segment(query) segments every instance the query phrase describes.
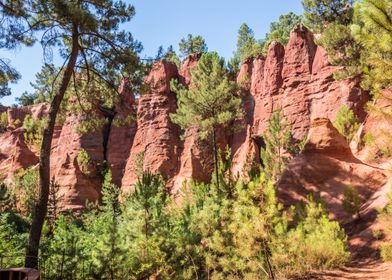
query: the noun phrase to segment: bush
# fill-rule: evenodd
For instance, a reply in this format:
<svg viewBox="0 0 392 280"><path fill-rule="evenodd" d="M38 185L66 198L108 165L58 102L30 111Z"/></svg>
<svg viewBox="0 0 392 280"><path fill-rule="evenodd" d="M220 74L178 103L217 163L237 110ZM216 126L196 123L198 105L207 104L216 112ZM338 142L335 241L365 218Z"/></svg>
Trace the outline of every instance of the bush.
<svg viewBox="0 0 392 280"><path fill-rule="evenodd" d="M15 196L18 211L24 214L28 214L32 212L38 192L39 176L38 170L30 168L26 170L20 170L19 173L14 176L14 181L12 186L12 190Z"/></svg>
<svg viewBox="0 0 392 280"><path fill-rule="evenodd" d="M90 175L89 166L91 162L90 156L89 155L86 150L82 148L78 154L77 157L77 162L82 173L87 176Z"/></svg>
<svg viewBox="0 0 392 280"><path fill-rule="evenodd" d="M27 144L36 147L36 149L39 149L42 140L43 130L46 123L46 119L45 118L41 119L34 119L31 115L27 115L24 120L23 122L23 126L22 126L25 130L24 137Z"/></svg>
<svg viewBox="0 0 392 280"><path fill-rule="evenodd" d="M27 233L21 230L26 229L17 224L20 223L20 218L16 215L12 213L6 212L0 213L0 268L9 267L19 267L23 266L25 246L24 246L27 240Z"/></svg>
<svg viewBox="0 0 392 280"><path fill-rule="evenodd" d="M0 119L0 133L6 131L8 124L8 116L7 112L3 112L2 114L1 112Z"/></svg>
<svg viewBox="0 0 392 280"><path fill-rule="evenodd" d="M349 141L353 140L354 137L359 127L359 122L357 118L354 114L352 110L349 109L347 105L342 105L339 110L333 123L333 124L338 131Z"/></svg>
<svg viewBox="0 0 392 280"><path fill-rule="evenodd" d="M280 274L286 276L303 275L312 270L327 269L342 266L349 260L350 255L347 249L347 237L337 222L329 220L324 208L321 203L316 203L311 197L308 204L305 207L305 217L298 222L296 226L287 232L287 234L281 235L275 240L272 255L272 260Z"/></svg>
<svg viewBox="0 0 392 280"><path fill-rule="evenodd" d="M389 195L389 198L390 202L385 208L379 215L379 221L382 226L383 230L384 238L381 244L380 249L382 259L386 262L392 261L392 191Z"/></svg>
<svg viewBox="0 0 392 280"><path fill-rule="evenodd" d="M278 202L273 184L267 180L264 173L247 183L234 180L230 174L230 162L219 161L220 172L219 185L214 182L207 184L190 183L190 189L184 189L185 196L181 207L175 206L171 200L161 176L143 172L135 186L135 191L120 204L119 199L120 189L111 182L110 172L106 173L102 191L103 196L101 204L90 204L86 212L77 217L73 216L59 215L52 229L45 225L41 251L42 274L46 279L147 279L152 276L163 279L271 279L272 275L282 278L295 275L302 276L310 270L335 267L344 264L349 256L346 250L346 237L338 223L329 221L323 207L311 199L295 221L289 220L289 215ZM0 232L5 236L0 241L0 246L18 248L24 245L23 241L13 239L19 235L11 235L18 229L0 224Z"/></svg>
<svg viewBox="0 0 392 280"><path fill-rule="evenodd" d="M357 189L352 186L348 186L345 190L344 192L343 207L345 211L351 214L356 214L358 219L360 219L360 208L362 204L362 201L360 197Z"/></svg>

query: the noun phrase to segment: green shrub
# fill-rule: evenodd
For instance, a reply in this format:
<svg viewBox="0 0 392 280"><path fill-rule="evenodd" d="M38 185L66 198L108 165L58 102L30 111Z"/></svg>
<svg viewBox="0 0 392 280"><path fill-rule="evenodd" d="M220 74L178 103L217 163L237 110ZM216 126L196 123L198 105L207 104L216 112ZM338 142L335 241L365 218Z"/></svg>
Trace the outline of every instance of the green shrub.
<svg viewBox="0 0 392 280"><path fill-rule="evenodd" d="M382 259L387 262L392 261L392 191L389 195L389 204L385 207L381 213L380 213L378 218L383 230L384 238L381 244L380 249Z"/></svg>
<svg viewBox="0 0 392 280"><path fill-rule="evenodd" d="M0 212L3 212L11 209L14 207L15 199L13 195L7 186L4 182L0 182Z"/></svg>
<svg viewBox="0 0 392 280"><path fill-rule="evenodd" d="M79 152L77 156L77 162L82 173L87 176L90 175L89 167L91 162L90 156L89 155L86 150L82 148Z"/></svg>
<svg viewBox="0 0 392 280"><path fill-rule="evenodd" d="M311 198L306 206L304 210L305 216L296 226L283 235L280 235L275 241L272 254L272 259L279 273L285 276L303 275L312 270L328 269L344 265L349 259L350 255L347 249L347 237L338 222L329 220L324 208L321 203L317 203Z"/></svg>
<svg viewBox="0 0 392 280"><path fill-rule="evenodd" d="M343 207L345 211L351 214L356 214L358 219L360 219L360 208L362 204L362 201L360 197L357 189L352 186L347 186L347 187L344 192Z"/></svg>
<svg viewBox="0 0 392 280"><path fill-rule="evenodd" d="M44 127L46 123L46 119L45 118L41 119L34 119L31 115L27 115L24 120L23 122L23 126L22 126L25 130L24 136L25 140L28 145L35 146L36 149L39 149L42 140L43 132Z"/></svg>
<svg viewBox="0 0 392 280"><path fill-rule="evenodd" d="M8 115L6 111L2 113L1 112L0 119L0 133L5 131L7 129L8 123Z"/></svg>
<svg viewBox="0 0 392 280"><path fill-rule="evenodd" d="M16 201L18 211L22 213L27 214L32 213L34 205L38 192L39 179L39 175L38 170L30 168L25 170L21 170L16 174L14 176L14 181L12 186L12 190L14 193Z"/></svg>
<svg viewBox="0 0 392 280"><path fill-rule="evenodd" d="M26 231L22 233L19 225L18 227L19 218L14 213L4 212L0 214L0 268L11 267L19 267L23 266L25 246L24 246L27 240L27 236Z"/></svg>
<svg viewBox="0 0 392 280"><path fill-rule="evenodd" d="M338 131L349 141L353 140L354 137L359 127L359 122L357 118L354 114L352 110L349 109L347 105L342 105L339 110L333 123L333 124Z"/></svg>

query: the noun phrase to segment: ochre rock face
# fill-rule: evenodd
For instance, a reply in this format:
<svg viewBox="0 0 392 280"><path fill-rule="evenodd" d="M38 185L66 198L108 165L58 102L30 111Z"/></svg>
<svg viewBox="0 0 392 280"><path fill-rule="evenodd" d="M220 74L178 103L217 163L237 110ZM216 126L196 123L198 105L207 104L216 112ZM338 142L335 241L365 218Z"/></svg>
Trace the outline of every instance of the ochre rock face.
<svg viewBox="0 0 392 280"><path fill-rule="evenodd" d="M21 169L25 169L38 163L38 158L29 148L26 144L24 140L24 130L20 128L12 131L8 131L0 134L0 179L7 181L12 180L13 176L17 171Z"/></svg>
<svg viewBox="0 0 392 280"><path fill-rule="evenodd" d="M329 120L320 118L312 122L307 141L304 148L303 152L289 163L287 168L277 185L279 195L287 205L306 200L308 194L312 193L317 196L321 197L334 217L341 221L351 221L351 215L344 210L342 204L345 189L350 186L358 189L360 196L363 201L367 201L375 192L381 189L385 185L387 178L383 170L365 164L353 155L345 138L334 128Z"/></svg>
<svg viewBox="0 0 392 280"><path fill-rule="evenodd" d="M125 167L133 142L137 130L136 117L136 105L135 98L128 80L124 79L121 83L119 90L120 102L116 107L116 113L110 125L108 133L109 133L106 147L106 156L108 165L112 173L112 177L113 181L116 185L121 186L121 182L124 172Z"/></svg>
<svg viewBox="0 0 392 280"><path fill-rule="evenodd" d="M360 89L358 79L335 81L332 74L338 69L330 65L326 54L323 48L315 45L313 35L304 27L300 25L291 32L289 43L284 47L278 43L271 43L266 58L256 58L253 62L251 77L251 93L254 97L255 102L253 132L257 135L263 134L272 112L279 107L283 108L283 112L292 126L294 138L302 139L309 129L310 121L318 117L325 117L333 120L342 104L348 105L362 121L365 116L364 105L369 99L367 92Z"/></svg>
<svg viewBox="0 0 392 280"><path fill-rule="evenodd" d="M392 150L391 135L392 120L390 115L392 104L392 87L383 91L378 98L372 105L373 108L369 110L369 113L359 129L358 133L351 146L358 154L361 159L372 164L381 164L388 168L390 157ZM367 138L367 142L363 140Z"/></svg>
<svg viewBox="0 0 392 280"><path fill-rule="evenodd" d="M170 81L174 78L178 78L178 72L175 64L163 61L154 64L150 74L145 78L145 82L149 89L140 95L137 112L137 129L126 166L124 176L122 180L122 188L125 193L129 192L132 188L137 179L138 160L143 154L143 169L153 172L159 172L167 181L174 177L179 167L179 149L180 143L178 127L170 121L170 114L176 112L176 99L175 94L170 89Z"/></svg>
<svg viewBox="0 0 392 280"><path fill-rule="evenodd" d="M99 167L104 163L104 154L103 135L102 131L92 132L82 135L78 134L76 130L78 125L84 117L70 113L66 118L65 122L58 137L57 144L52 151L51 158L51 176L55 178L56 183L60 185L59 197L61 197L60 204L60 208L79 210L85 207L87 201L97 201L100 197L100 193L102 181L99 175ZM78 156L83 149L88 155L88 162L84 165L79 164Z"/></svg>
<svg viewBox="0 0 392 280"><path fill-rule="evenodd" d="M234 174L241 178L245 178L251 164L259 165L261 139L272 113L280 106L292 126L294 137L298 139L305 137L310 129L309 140L302 155L293 160L279 185L289 199L298 191L298 197L302 198L311 190L327 188L336 180L338 187L350 182L350 176L354 174L353 184L364 184L361 194L367 197L372 188L376 188L381 175L363 164L353 156L344 138L337 133L327 119L333 120L341 105L345 104L355 112L361 122L365 119L364 105L368 100L368 94L359 87L359 79L335 81L332 74L339 68L330 65L325 50L314 43L313 35L304 26L299 26L291 32L289 43L285 46L275 42L270 45L266 55L243 61L237 79L245 115L243 119L231 125L237 128L234 132L221 129L218 134L220 148L224 149L227 145L231 148ZM170 81L177 78L184 86L191 87L191 72L197 65L199 56L192 56L184 60L179 70L173 63L163 61L155 63L145 81L146 89L136 99L128 82L122 81L119 91L120 101L109 115L104 115L108 123L101 131L78 135L75 128L85 116L69 114L64 124L55 128L51 161L51 174L61 186L64 208L82 209L87 201L99 200L102 177L98 176L99 166L105 162L112 172L114 182L122 188L125 193L132 191L137 175L138 166L142 161L144 170L161 173L173 195L177 195L184 182L192 178L198 181L209 181L213 170L211 147L198 140L196 127L183 131L171 121L170 114L177 110L177 96L170 88ZM18 168L36 164L37 156L25 145L22 132L16 132L15 127L11 127L1 135L0 175L5 178L15 170L9 162L16 160ZM10 122L24 118L28 113L39 119L47 114L47 104L38 106L8 109ZM82 149L86 150L91 160L85 175L76 159ZM363 126L363 133L374 130L378 122L369 118ZM12 146L18 147L19 155L12 155L3 151ZM342 199L340 190L331 196L338 202ZM376 182L370 182L372 176L376 178Z"/></svg>

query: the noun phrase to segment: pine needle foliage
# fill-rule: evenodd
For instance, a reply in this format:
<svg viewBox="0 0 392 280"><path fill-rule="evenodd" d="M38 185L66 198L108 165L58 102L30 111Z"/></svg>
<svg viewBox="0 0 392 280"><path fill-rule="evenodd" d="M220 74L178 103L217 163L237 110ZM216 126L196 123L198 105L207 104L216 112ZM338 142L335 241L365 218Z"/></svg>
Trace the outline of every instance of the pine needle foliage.
<svg viewBox="0 0 392 280"><path fill-rule="evenodd" d="M364 50L362 54L364 65L362 87L369 89L376 95L381 93L381 90L387 88L392 85L392 34L392 3L388 0L363 0L355 4L355 14L356 20L353 26L351 27L354 37Z"/></svg>
<svg viewBox="0 0 392 280"><path fill-rule="evenodd" d="M178 100L178 107L175 113L171 114L171 120L185 130L194 127L198 127L198 137L202 140L208 140L213 150L216 175L216 181L218 182L218 165L217 156L218 151L217 136L218 130L228 129L234 121L240 119L243 115L243 111L240 97L236 95L236 82L229 80L229 74L224 61L216 52L209 52L202 55L195 70L191 74L191 88L182 87L177 81L172 81L171 86L173 91L177 92Z"/></svg>
<svg viewBox="0 0 392 280"><path fill-rule="evenodd" d="M339 133L345 136L348 142L349 142L354 139L356 133L359 128L359 122L353 111L349 109L347 105L342 105L339 110L333 123L334 127L339 131Z"/></svg>
<svg viewBox="0 0 392 280"><path fill-rule="evenodd" d="M204 53L208 51L208 48L205 41L203 37L199 35L193 36L192 34L188 34L186 38L182 38L180 42L179 43L179 49L180 55L182 58L187 57L193 55L197 55L199 56Z"/></svg>
<svg viewBox="0 0 392 280"><path fill-rule="evenodd" d="M287 163L290 158L290 152L293 148L293 144L291 132L291 127L283 113L282 109L278 108L272 115L269 121L267 129L263 136L265 143L265 148L261 148L261 156L262 162L264 166L263 169L266 175L271 181L276 182L284 170Z"/></svg>
<svg viewBox="0 0 392 280"><path fill-rule="evenodd" d="M322 32L327 25L331 23L337 23L345 25L349 25L352 21L353 7L354 0L303 0L302 3L304 10L305 23L312 31L317 32Z"/></svg>

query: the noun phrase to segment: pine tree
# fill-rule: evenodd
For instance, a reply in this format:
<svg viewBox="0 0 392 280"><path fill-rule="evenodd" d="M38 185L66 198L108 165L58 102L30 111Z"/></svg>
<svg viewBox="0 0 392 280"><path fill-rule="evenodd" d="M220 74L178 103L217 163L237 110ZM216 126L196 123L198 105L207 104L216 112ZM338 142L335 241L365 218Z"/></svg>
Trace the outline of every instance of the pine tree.
<svg viewBox="0 0 392 280"><path fill-rule="evenodd" d="M121 216L121 207L119 199L121 190L119 187L112 183L112 176L110 170L105 173L104 180L102 187L102 205L99 206L98 212L86 216L84 221L85 225L92 224L92 226L88 233L94 243L100 245L92 248L94 257L93 261L96 265L95 270L95 274L99 275L107 279L121 279L125 277L125 275L121 268L122 257L123 251L121 247L121 238L119 232L119 227Z"/></svg>
<svg viewBox="0 0 392 280"><path fill-rule="evenodd" d="M347 105L342 105L339 110L333 123L334 126L339 132L340 133L345 136L349 143L353 139L359 127L359 122L353 111L349 109Z"/></svg>
<svg viewBox="0 0 392 280"><path fill-rule="evenodd" d="M208 50L207 46L203 37L199 35L195 36L191 35L193 34L188 34L186 40L185 38L181 39L180 43L179 44L179 48L180 56L183 57L187 57L191 55L200 55L208 51Z"/></svg>
<svg viewBox="0 0 392 280"><path fill-rule="evenodd" d="M55 226L56 221L58 217L60 209L59 203L60 203L62 198L59 194L60 189L60 185L56 183L55 178L56 177L52 177L52 179L50 185L48 203L48 211L47 215L49 222L50 227L49 231L52 233Z"/></svg>
<svg viewBox="0 0 392 280"><path fill-rule="evenodd" d="M173 247L170 242L171 238L170 227L168 212L168 206L170 198L161 175L153 174L147 171L141 175L135 185L135 191L126 199L124 208L123 221L120 232L123 239L122 247L126 252L126 261L125 265L128 272L127 276L136 279L147 279L154 276L162 277L162 279L170 278L171 268L171 263L168 263L168 259L173 253Z"/></svg>
<svg viewBox="0 0 392 280"><path fill-rule="evenodd" d="M155 55L155 60L166 60L174 63L178 66L176 67L180 67L181 62L174 49L172 45L171 45L165 50L162 45L159 47L156 57Z"/></svg>
<svg viewBox="0 0 392 280"><path fill-rule="evenodd" d="M240 62L242 62L249 58L262 54L262 47L260 43L255 39L253 30L245 23L243 23L240 27L238 31L237 44L237 49L235 55L237 57L238 57Z"/></svg>
<svg viewBox="0 0 392 280"><path fill-rule="evenodd" d="M360 209L362 205L362 202L357 189L352 186L347 186L347 187L344 192L343 205L344 210L349 213L352 214L356 214L358 219L360 219Z"/></svg>
<svg viewBox="0 0 392 280"><path fill-rule="evenodd" d="M304 10L305 23L312 31L317 32L322 32L327 25L331 23L337 23L347 25L351 23L352 19L353 10L352 5L353 7L354 0L303 0L302 3Z"/></svg>
<svg viewBox="0 0 392 280"><path fill-rule="evenodd" d="M241 100L236 94L236 86L235 82L229 80L228 73L223 59L216 52L210 52L202 55L200 59L197 67L192 73L191 84L193 85L188 89L184 88L173 82L172 87L178 94L178 107L177 112L171 115L172 121L184 129L195 127L199 128L198 137L203 140L208 139L212 147L213 151L216 179L216 183L219 184L218 159L218 150L217 137L218 129L228 128L233 121L242 117L243 113L241 105Z"/></svg>
<svg viewBox="0 0 392 280"><path fill-rule="evenodd" d="M46 216L50 182L50 156L53 133L58 113L65 94L72 80L75 89L85 88L85 92L89 92L88 88L90 84L102 83L111 87L113 92L117 91L116 81L120 73L127 73L132 81L140 78L138 74L139 60L136 53L141 50L141 45L133 39L131 34L120 30L120 24L131 20L135 12L133 7L120 1L74 0L70 1L56 0L45 1L41 0L34 0L25 2L13 1L1 2L3 15L11 14L13 18L23 18L27 23L19 26L11 36L5 36L5 44L11 45L26 32L33 31L41 31L37 34L43 35L40 40L43 47L45 62L50 64L52 47L56 47L64 59L64 63L57 75L59 86L53 94L50 104L47 123L44 129L40 153L40 186L39 197L35 208L26 255L26 267L37 267L37 259L42 227ZM13 9L13 3L22 3L22 9ZM77 97L80 90L75 90Z"/></svg>
<svg viewBox="0 0 392 280"><path fill-rule="evenodd" d="M391 55L392 51L392 13L391 2L387 0L365 0L355 4L355 23L352 27L352 32L355 38L363 48L362 56L363 76L362 86L367 89L370 89L376 96L381 93L382 89L387 88L392 85L392 59Z"/></svg>
<svg viewBox="0 0 392 280"><path fill-rule="evenodd" d="M289 159L289 153L293 148L292 142L291 127L288 123L286 118L284 117L282 109L278 108L272 115L269 121L267 129L263 137L265 144L265 148L261 150L261 156L264 167L264 171L267 176L272 182L276 182L279 178L283 171Z"/></svg>
<svg viewBox="0 0 392 280"><path fill-rule="evenodd" d="M0 182L0 212L4 212L11 209L13 206L13 201L12 196L6 185L2 182Z"/></svg>

